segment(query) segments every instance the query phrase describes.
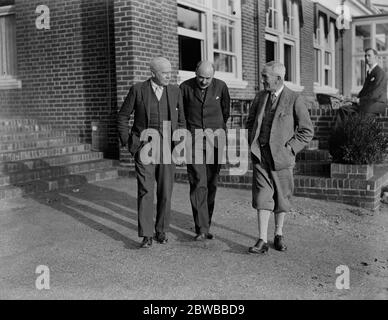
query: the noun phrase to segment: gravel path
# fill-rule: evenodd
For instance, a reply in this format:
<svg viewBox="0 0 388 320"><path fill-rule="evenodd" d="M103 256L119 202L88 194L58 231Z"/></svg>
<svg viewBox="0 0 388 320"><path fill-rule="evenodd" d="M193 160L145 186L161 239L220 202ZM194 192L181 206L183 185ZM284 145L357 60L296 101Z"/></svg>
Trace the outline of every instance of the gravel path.
<svg viewBox="0 0 388 320"><path fill-rule="evenodd" d="M257 234L257 216L250 203L250 191L220 188L217 196L212 233L216 235L216 240L200 243L193 242L193 225L188 194L188 184L175 184L173 199L173 215L168 245L155 245L149 250L139 249L140 240L137 236L136 183L134 179L121 178L116 180L87 185L79 189L47 194L39 194L33 197L1 204L0 215L0 299L388 299L388 206L384 205L375 213L346 205L302 198L294 198L294 211L288 215L284 231L288 250L284 254L271 248L267 256L252 256L247 253L247 248L255 243ZM50 290L36 290L35 283L38 276L35 272L38 265L48 266L50 271ZM336 268L341 265L348 266L350 271L350 289L338 290L335 285L337 276ZM273 217L271 217L269 235L273 234Z"/></svg>

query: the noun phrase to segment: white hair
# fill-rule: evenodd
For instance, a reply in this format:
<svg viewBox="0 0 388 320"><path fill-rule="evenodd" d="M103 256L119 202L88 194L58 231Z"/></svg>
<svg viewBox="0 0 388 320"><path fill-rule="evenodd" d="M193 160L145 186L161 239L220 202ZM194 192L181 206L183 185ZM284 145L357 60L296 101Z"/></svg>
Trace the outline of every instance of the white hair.
<svg viewBox="0 0 388 320"><path fill-rule="evenodd" d="M273 61L272 61L265 64L264 69L266 69L272 73L273 75L280 76L282 80L284 80L286 72L286 70L285 66L281 63Z"/></svg>

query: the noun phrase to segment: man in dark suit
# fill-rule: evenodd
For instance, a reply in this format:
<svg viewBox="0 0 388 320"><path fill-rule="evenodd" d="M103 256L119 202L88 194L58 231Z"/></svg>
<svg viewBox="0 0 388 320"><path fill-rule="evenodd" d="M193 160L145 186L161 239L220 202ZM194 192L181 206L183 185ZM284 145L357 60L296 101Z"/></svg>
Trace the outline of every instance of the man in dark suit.
<svg viewBox="0 0 388 320"><path fill-rule="evenodd" d="M275 213L275 231L274 246L276 250L283 251L287 250L283 236L283 226L286 213L291 210L290 201L294 187L293 176L296 154L302 150L313 138L313 127L306 104L301 96L284 86L285 68L283 64L272 62L266 64L262 72L264 90L258 93L251 105L247 122L253 167L252 197L253 195L252 205L258 211L259 231L259 239L255 245L249 249L249 253L256 254L262 254L268 252L267 235L268 224L271 212Z"/></svg>
<svg viewBox="0 0 388 320"><path fill-rule="evenodd" d="M204 130L209 129L213 131L220 130L226 130L226 124L228 120L230 112L230 97L228 89L226 85L223 81L214 78L215 70L214 66L211 62L203 61L198 64L196 72L196 77L188 80L181 84L180 88L183 96L183 101L187 127L194 138L196 130ZM219 156L222 146L217 144L217 139L212 147L212 154L207 153L205 140L200 137L201 141L197 139L193 139L194 143L197 142L202 150L196 150L193 154L193 162L187 164L187 168L190 185L190 199L192 207L196 235L195 240L202 241L215 238L209 231L214 210L216 193L219 173L221 168ZM208 164L204 159L203 164L195 163L194 155L197 151L203 152L205 158L214 157L212 164Z"/></svg>
<svg viewBox="0 0 388 320"><path fill-rule="evenodd" d="M138 235L143 238L141 246L145 248L151 247L155 228L157 242L164 244L168 241L166 233L169 227L171 210L171 199L175 173L175 165L157 162L149 164L142 163L141 149L146 144L141 139L142 131L149 129L155 129L163 139L169 139L168 144L171 145L171 136L163 137L163 123L171 122L171 132L185 127L185 122L182 97L178 86L169 85L171 74L171 64L167 59L160 57L152 60L150 67L152 77L148 80L131 87L118 116L118 129L121 143L128 146L130 153L134 156L138 188ZM157 187L157 206L156 221L154 226L153 219L154 185L156 179ZM129 134L129 118L134 111L134 124ZM164 150L160 154L167 152L172 150Z"/></svg>
<svg viewBox="0 0 388 320"><path fill-rule="evenodd" d="M337 128L341 126L344 121L349 117L355 114L359 114L370 117L375 117L376 115L385 113L385 109L387 108L387 79L384 71L378 64L377 55L378 57L378 53L375 49L369 48L365 50L365 61L367 65L367 75L362 90L360 91L356 100L356 104L350 106L346 106L339 109L337 114L335 127Z"/></svg>

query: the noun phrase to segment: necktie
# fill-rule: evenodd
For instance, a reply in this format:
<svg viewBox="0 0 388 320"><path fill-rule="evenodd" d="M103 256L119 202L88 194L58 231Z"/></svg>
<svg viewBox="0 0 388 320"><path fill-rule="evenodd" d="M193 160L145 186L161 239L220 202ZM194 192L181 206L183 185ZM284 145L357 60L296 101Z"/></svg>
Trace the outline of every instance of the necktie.
<svg viewBox="0 0 388 320"><path fill-rule="evenodd" d="M157 97L157 98L159 102L161 98L163 93L163 87L161 86L156 86L155 91L155 93Z"/></svg>
<svg viewBox="0 0 388 320"><path fill-rule="evenodd" d="M202 90L201 91L201 97L202 101L204 101L206 93L206 89Z"/></svg>
<svg viewBox="0 0 388 320"><path fill-rule="evenodd" d="M270 93L270 96L269 96L267 104L265 109L265 113L270 113L273 108L274 104L276 101L276 97L275 93Z"/></svg>
<svg viewBox="0 0 388 320"><path fill-rule="evenodd" d="M276 101L277 98L275 93L272 93L271 96L271 103L272 107L273 105Z"/></svg>

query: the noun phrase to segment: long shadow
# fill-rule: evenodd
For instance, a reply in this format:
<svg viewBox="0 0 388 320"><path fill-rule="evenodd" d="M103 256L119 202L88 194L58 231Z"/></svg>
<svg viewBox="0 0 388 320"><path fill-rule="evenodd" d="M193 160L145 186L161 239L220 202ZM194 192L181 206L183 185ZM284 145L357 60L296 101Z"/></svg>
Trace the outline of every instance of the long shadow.
<svg viewBox="0 0 388 320"><path fill-rule="evenodd" d="M81 223L113 239L114 240L123 242L125 248L130 249L138 249L139 246L137 242L125 236L112 228L87 217L79 213L79 211L73 208L81 210L86 213L97 217L106 219L124 226L133 230L137 230L136 226L126 221L122 220L98 210L85 205L83 205L57 193L51 193L53 194L34 195L30 197L45 206L49 206L54 209L71 217Z"/></svg>
<svg viewBox="0 0 388 320"><path fill-rule="evenodd" d="M25 196L65 214L101 233L105 234L115 240L123 242L126 248L133 249L139 249L139 240L135 241L104 224L98 222L80 213L84 212L89 215L104 219L137 232L137 225L126 220L118 218L117 215L137 222L137 199L125 193L91 184L87 184L86 178L81 174L73 174L69 172L65 166L58 166L52 167L42 159L34 159L34 167L27 166L20 160L18 173L23 172L23 175L33 175L37 165L41 170L47 172L47 177L41 176L48 179L58 177L69 179L83 185L85 192L79 193L74 193L70 190L48 193L36 193L36 191L45 191L47 188L47 181L35 181L23 184L18 183L18 179L19 174L12 176L16 179L10 179L10 184L22 189ZM191 212L184 213L176 211L172 211L171 225L169 231L174 234L179 242L192 242L194 237L193 226L193 222ZM224 237L217 236L218 240L223 242L230 248L230 252L239 253L246 252L246 247L239 244ZM252 238L252 237L232 228L214 222L213 226L224 229L242 236ZM106 208L114 212L114 216L105 212L88 205L87 202L91 202L101 207Z"/></svg>
<svg viewBox="0 0 388 320"><path fill-rule="evenodd" d="M16 187L21 190L23 197L32 199L41 204L52 208L71 217L93 229L106 235L117 241L122 241L126 248L134 249L138 247L138 243L123 235L117 231L105 225L95 221L79 213L79 211L88 213L99 218L104 218L133 230L137 230L137 226L128 222L83 204L73 201L57 192L41 193L49 189L50 179L54 179L54 184L60 181L69 180L75 182L79 185L87 185L87 181L85 176L81 174L73 174L64 166L52 166L43 159L35 158L18 161L13 161L10 159L2 159L0 164L3 176L8 176L8 185ZM36 181L36 170L40 170L40 179ZM71 190L66 192L70 194Z"/></svg>
<svg viewBox="0 0 388 320"><path fill-rule="evenodd" d="M126 248L133 249L138 249L140 241L135 241L104 225L84 216L79 212L83 212L107 220L137 232L137 225L116 216L121 216L126 219L137 221L137 199L124 192L120 192L112 189L91 184L87 184L82 188L82 192L74 193L70 190L65 191L58 194L56 193L52 195L57 200L49 203L40 197L33 197L37 201L56 210L66 214L96 230L116 240L121 241L125 244ZM193 241L194 233L190 235L193 222L191 216L191 212L186 214L178 211L173 210L169 232L175 236L177 241L183 243L188 243L192 242L193 246L198 244ZM217 236L217 240L226 244L230 249L225 251L239 254L246 254L247 247L224 237ZM110 214L86 205L87 202L92 202L96 205L112 211L115 215ZM225 228L222 224L216 227ZM187 232L181 231L186 229ZM77 208L77 210L72 209Z"/></svg>

